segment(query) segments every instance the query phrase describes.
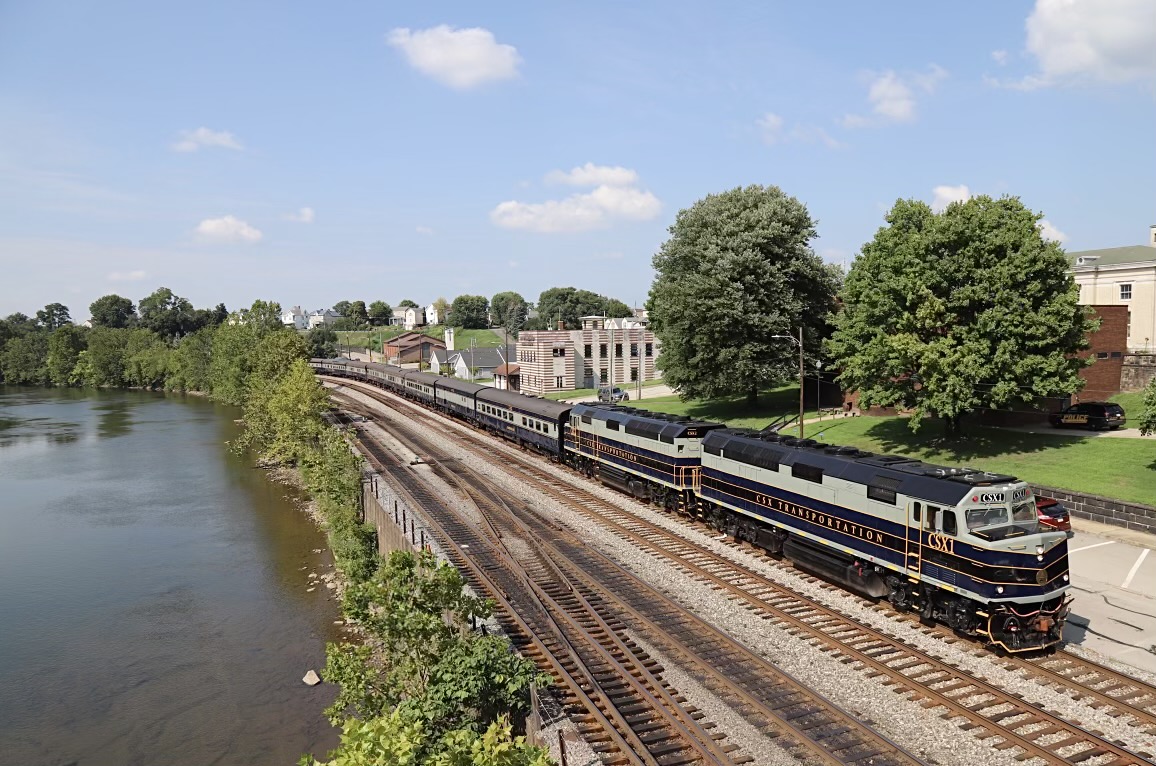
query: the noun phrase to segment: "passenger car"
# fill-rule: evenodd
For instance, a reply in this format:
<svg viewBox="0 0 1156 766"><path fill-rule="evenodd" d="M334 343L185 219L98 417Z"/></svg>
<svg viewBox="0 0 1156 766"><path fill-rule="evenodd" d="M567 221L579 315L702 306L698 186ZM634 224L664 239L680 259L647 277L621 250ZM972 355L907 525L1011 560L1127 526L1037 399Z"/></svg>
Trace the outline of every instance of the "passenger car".
<svg viewBox="0 0 1156 766"><path fill-rule="evenodd" d="M608 386L601 386L598 390L598 402L617 403L629 400L629 393L618 387L611 388Z"/></svg>
<svg viewBox="0 0 1156 766"><path fill-rule="evenodd" d="M1074 535L1071 525L1069 514L1065 506L1056 499L1036 496L1035 501L1038 518L1041 525L1048 528L1067 532L1069 537Z"/></svg>
<svg viewBox="0 0 1156 766"><path fill-rule="evenodd" d="M1126 422L1125 412L1120 405L1108 402L1086 402L1071 406L1057 413L1052 413L1049 417L1049 421L1053 427L1083 427L1093 430L1110 429L1114 430L1123 426Z"/></svg>

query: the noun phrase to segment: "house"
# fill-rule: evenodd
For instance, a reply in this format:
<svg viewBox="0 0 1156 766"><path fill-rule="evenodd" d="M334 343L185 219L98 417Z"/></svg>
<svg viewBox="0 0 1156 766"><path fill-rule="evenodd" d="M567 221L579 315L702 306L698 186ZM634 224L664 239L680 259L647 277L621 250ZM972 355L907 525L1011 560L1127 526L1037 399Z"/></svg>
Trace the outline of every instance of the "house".
<svg viewBox="0 0 1156 766"><path fill-rule="evenodd" d="M290 326L297 330L303 330L308 329L309 325L308 315L304 312L300 306L295 306L290 309L282 313L281 320L285 326Z"/></svg>
<svg viewBox="0 0 1156 766"><path fill-rule="evenodd" d="M414 331L408 331L383 342L382 353L388 363L399 365L409 364L428 365L432 362L434 350L445 350L445 344L442 340Z"/></svg>
<svg viewBox="0 0 1156 766"><path fill-rule="evenodd" d="M1126 306L1129 312L1126 330L1127 350L1144 353L1151 352L1156 346L1156 224L1149 227L1147 245L1140 245L1071 252L1067 254L1073 276L1080 289L1080 303L1089 306Z"/></svg>
<svg viewBox="0 0 1156 766"><path fill-rule="evenodd" d="M428 325L436 325L444 323L447 317L440 315L436 304L431 304L425 308L425 320Z"/></svg>
<svg viewBox="0 0 1156 766"><path fill-rule="evenodd" d="M495 368L493 373L494 379L494 388L503 390L520 391L520 365L516 364L502 364Z"/></svg>
<svg viewBox="0 0 1156 766"><path fill-rule="evenodd" d="M407 307L405 311L403 324L406 330L414 330L417 326L422 326L426 325L425 310L419 307Z"/></svg>
<svg viewBox="0 0 1156 766"><path fill-rule="evenodd" d="M593 388L602 383L627 386L661 377L655 363L661 343L647 328L646 321L634 318L609 319L600 315L581 318L582 328L566 330L523 331L517 340L517 361L520 389L525 393L540 395L550 391Z"/></svg>
<svg viewBox="0 0 1156 766"><path fill-rule="evenodd" d="M311 329L319 326L332 324L342 317L339 313L330 309L324 309L311 312L308 315L308 327Z"/></svg>
<svg viewBox="0 0 1156 766"><path fill-rule="evenodd" d="M443 349L436 349L431 356L431 370L466 380L488 379L494 377L496 369L504 365L506 361L499 348L479 348L459 350Z"/></svg>

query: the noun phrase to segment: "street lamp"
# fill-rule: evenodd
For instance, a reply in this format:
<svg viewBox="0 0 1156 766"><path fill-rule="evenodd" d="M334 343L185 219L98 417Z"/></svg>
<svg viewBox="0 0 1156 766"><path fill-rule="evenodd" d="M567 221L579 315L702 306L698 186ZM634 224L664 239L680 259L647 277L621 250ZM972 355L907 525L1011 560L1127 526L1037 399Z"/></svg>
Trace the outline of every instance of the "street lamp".
<svg viewBox="0 0 1156 766"><path fill-rule="evenodd" d="M822 410L821 405L821 376L822 362L816 359L815 364L817 373L816 390L816 407L818 420L821 420L821 414Z"/></svg>
<svg viewBox="0 0 1156 766"><path fill-rule="evenodd" d="M779 339L788 339L797 344L799 349L799 380L800 384L799 405L799 439L804 438L804 381L803 332L801 325L798 331L798 339L790 335L774 335L769 337Z"/></svg>

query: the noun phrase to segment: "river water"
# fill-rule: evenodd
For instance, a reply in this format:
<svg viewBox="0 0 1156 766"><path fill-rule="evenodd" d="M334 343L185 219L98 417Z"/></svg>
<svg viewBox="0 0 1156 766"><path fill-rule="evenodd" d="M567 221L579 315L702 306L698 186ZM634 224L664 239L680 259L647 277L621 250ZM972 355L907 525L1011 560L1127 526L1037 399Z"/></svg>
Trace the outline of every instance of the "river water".
<svg viewBox="0 0 1156 766"><path fill-rule="evenodd" d="M310 688L299 680L308 669L324 666L324 641L337 639L338 607L324 587L307 592L309 572L323 573L329 562L322 535L288 497L290 491L227 450L225 442L235 436L237 411L199 399L140 392L93 392L0 387L0 762L33 766L292 764L306 751L322 755L338 741L322 712L335 693L326 685Z"/></svg>

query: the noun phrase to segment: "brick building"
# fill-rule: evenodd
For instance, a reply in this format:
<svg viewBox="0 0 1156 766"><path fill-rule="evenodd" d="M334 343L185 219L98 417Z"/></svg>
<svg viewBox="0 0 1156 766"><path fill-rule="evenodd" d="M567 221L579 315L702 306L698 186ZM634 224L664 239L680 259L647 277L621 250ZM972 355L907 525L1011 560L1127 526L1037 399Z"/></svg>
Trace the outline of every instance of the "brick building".
<svg viewBox="0 0 1156 766"><path fill-rule="evenodd" d="M654 363L659 351L659 340L647 329L645 320L633 318L613 319L598 316L582 317L582 328L521 332L517 346L517 358L521 390L525 393L539 395L552 391L592 388L603 383L626 387L660 377Z"/></svg>
<svg viewBox="0 0 1156 766"><path fill-rule="evenodd" d="M1124 357L1128 349L1129 305L1094 305L1090 307L1101 320L1101 325L1098 331L1088 334L1090 348L1078 354L1082 358L1095 357L1096 361L1092 365L1081 370L1079 375L1087 382L1084 389L1072 398L1074 402L1083 401L1105 400L1121 391L1121 379Z"/></svg>

